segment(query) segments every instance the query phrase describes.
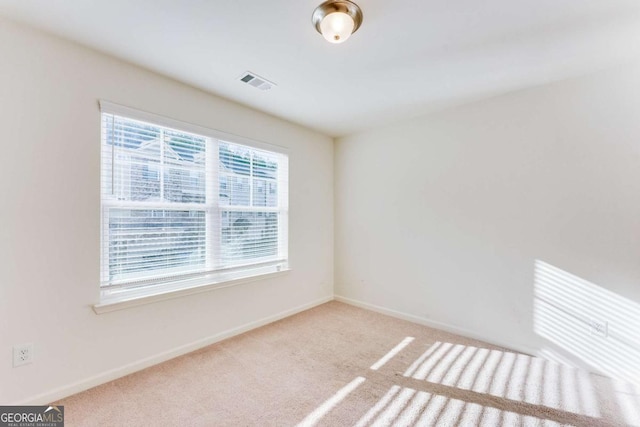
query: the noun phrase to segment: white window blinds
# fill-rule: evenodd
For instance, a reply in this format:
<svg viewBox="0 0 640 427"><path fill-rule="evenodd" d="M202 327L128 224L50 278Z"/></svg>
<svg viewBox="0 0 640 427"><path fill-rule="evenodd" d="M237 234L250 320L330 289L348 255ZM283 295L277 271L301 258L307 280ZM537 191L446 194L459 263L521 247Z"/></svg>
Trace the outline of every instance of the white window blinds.
<svg viewBox="0 0 640 427"><path fill-rule="evenodd" d="M287 263L288 194L288 160L285 154L237 143L214 136L215 131L194 133L102 110L102 234L101 287L105 290L148 287L179 282L193 283L196 278L215 282L263 271L265 267L280 268Z"/></svg>

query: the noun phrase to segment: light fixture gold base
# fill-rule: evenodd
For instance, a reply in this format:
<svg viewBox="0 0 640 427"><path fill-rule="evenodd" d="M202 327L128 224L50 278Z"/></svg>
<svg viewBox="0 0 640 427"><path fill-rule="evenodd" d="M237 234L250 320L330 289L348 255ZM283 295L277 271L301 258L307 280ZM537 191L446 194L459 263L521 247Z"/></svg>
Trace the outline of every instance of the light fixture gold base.
<svg viewBox="0 0 640 427"><path fill-rule="evenodd" d="M352 33L355 33L361 25L363 20L363 15L361 10L358 5L348 0L328 0L318 6L314 11L312 15L312 22L318 32L322 34L320 26L323 19L328 15L335 12L341 12L350 16L354 22L354 28Z"/></svg>

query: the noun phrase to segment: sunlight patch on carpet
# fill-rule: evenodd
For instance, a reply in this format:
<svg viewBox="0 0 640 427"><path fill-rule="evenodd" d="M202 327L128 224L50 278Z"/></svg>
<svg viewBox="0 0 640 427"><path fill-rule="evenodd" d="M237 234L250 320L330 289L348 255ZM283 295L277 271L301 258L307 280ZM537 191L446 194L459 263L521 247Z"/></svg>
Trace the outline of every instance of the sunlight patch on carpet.
<svg viewBox="0 0 640 427"><path fill-rule="evenodd" d="M342 388L311 413L302 421L296 426L301 427L310 427L315 425L328 413L337 405L364 382L366 378L358 377Z"/></svg>
<svg viewBox="0 0 640 427"><path fill-rule="evenodd" d="M384 365L397 354L401 351L414 340L414 337L407 337L404 339L384 356L369 368L373 370L377 370Z"/></svg>
<svg viewBox="0 0 640 427"><path fill-rule="evenodd" d="M484 349L458 344L437 342L411 365L406 371L404 376L416 379L491 395L515 401L539 405L592 417L600 417L600 412L592 383L587 372L546 360L515 353Z"/></svg>

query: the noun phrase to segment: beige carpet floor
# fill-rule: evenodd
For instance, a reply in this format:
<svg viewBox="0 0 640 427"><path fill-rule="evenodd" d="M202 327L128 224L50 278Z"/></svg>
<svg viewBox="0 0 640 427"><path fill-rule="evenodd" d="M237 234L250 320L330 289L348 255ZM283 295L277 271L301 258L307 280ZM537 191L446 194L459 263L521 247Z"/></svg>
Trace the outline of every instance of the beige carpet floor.
<svg viewBox="0 0 640 427"><path fill-rule="evenodd" d="M73 396L56 403L64 406L67 426L401 426L609 426L640 425L640 389L628 384L448 333L335 302L331 302L310 310Z"/></svg>

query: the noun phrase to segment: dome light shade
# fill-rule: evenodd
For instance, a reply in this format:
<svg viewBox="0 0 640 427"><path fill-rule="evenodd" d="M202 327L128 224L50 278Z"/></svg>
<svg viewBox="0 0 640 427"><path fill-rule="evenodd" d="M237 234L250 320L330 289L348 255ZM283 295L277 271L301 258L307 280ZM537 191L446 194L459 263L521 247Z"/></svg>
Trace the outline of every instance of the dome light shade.
<svg viewBox="0 0 640 427"><path fill-rule="evenodd" d="M320 23L321 33L326 40L332 43L341 43L347 40L352 33L355 26L354 20L348 14L340 12L335 12L326 16Z"/></svg>
<svg viewBox="0 0 640 427"><path fill-rule="evenodd" d="M341 43L345 41L360 27L363 17L361 10L355 3L347 0L330 0L323 3L315 9L312 17L312 21L318 32L321 33L326 40L332 43Z"/></svg>

